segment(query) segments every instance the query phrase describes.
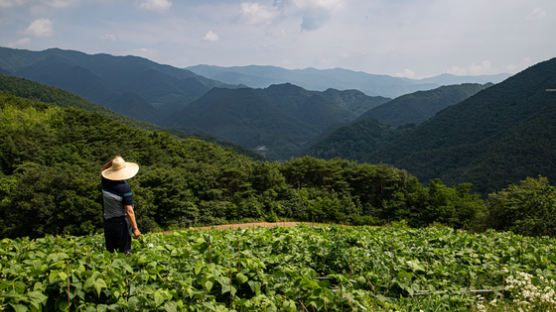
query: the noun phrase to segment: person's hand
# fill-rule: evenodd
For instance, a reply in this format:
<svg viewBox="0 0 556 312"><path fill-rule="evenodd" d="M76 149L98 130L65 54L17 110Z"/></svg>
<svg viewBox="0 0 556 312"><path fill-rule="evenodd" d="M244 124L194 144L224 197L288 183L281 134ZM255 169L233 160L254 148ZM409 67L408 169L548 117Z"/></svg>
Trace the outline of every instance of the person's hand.
<svg viewBox="0 0 556 312"><path fill-rule="evenodd" d="M133 230L133 234L136 239L139 238L141 233L140 232L138 229L134 229L136 230Z"/></svg>

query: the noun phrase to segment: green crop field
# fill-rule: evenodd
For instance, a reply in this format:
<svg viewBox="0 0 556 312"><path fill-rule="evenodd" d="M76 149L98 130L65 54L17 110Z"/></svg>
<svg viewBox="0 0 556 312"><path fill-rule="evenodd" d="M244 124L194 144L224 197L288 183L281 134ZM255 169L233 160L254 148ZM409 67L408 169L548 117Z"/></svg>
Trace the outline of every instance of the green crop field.
<svg viewBox="0 0 556 312"><path fill-rule="evenodd" d="M254 228L218 231L186 230L167 235L148 234L133 242L132 257L105 252L103 235L79 237L48 237L37 239L3 239L0 243L0 311L312 311L556 311L556 239L544 237L535 238L506 233L489 232L478 234L442 227L414 229L401 226L368 227L316 226L303 225L295 228Z"/></svg>

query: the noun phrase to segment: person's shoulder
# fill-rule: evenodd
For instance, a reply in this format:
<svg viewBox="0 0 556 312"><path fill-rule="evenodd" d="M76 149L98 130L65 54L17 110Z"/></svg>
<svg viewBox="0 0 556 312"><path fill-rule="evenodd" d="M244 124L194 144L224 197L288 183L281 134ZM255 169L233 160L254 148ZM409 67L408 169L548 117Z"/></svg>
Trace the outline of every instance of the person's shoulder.
<svg viewBox="0 0 556 312"><path fill-rule="evenodd" d="M124 181L114 181L103 178L102 179L102 186L104 190L122 195L126 195L131 194L131 189L129 185Z"/></svg>
<svg viewBox="0 0 556 312"><path fill-rule="evenodd" d="M120 181L123 183L120 184L121 190L122 188L123 193L131 195L131 187L127 184L128 183L124 181Z"/></svg>

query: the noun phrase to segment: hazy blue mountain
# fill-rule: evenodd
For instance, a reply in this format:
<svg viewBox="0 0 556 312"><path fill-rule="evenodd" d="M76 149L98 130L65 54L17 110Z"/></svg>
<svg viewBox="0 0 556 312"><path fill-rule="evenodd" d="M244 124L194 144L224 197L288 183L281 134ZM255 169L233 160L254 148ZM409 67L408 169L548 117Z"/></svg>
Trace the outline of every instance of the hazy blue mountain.
<svg viewBox="0 0 556 312"><path fill-rule="evenodd" d="M368 118L373 118L384 124L395 126L399 126L412 123L417 125L433 116L438 112L447 107L458 103L473 95L487 87L492 86L492 84L462 84L458 85L444 86L432 90L420 91L401 96L386 103L367 111L358 118L360 120Z"/></svg>
<svg viewBox="0 0 556 312"><path fill-rule="evenodd" d="M268 158L282 160L298 154L304 148L313 142L323 132L351 121L359 116L360 106L372 106L389 99L369 97L357 91L347 91L329 90L325 92L309 91L291 84L281 84L262 89L241 88L237 89L215 88L164 122L169 126L186 131L195 131L218 137L241 145L247 148L263 150Z"/></svg>
<svg viewBox="0 0 556 312"><path fill-rule="evenodd" d="M64 89L82 96L87 99L138 119L154 122L158 122L164 115L182 108L214 87L234 87L220 82L202 77L187 70L159 64L143 58L132 56L114 56L106 54L99 54L91 55L80 52L57 49L50 49L42 51L32 51L4 48L0 48L0 72L10 75L29 79L42 83Z"/></svg>
<svg viewBox="0 0 556 312"><path fill-rule="evenodd" d="M323 91L329 88L342 90L349 89L357 89L368 95L376 95L388 97L395 97L421 90L427 90L450 84L499 82L510 76L506 74L487 76L457 76L446 74L419 80L372 74L358 71L353 71L339 68L320 70L312 68L292 70L273 66L260 66L254 65L246 66L224 67L205 65L198 65L186 68L197 74L231 84L241 84L256 88L265 88L272 84L291 83L309 90Z"/></svg>
<svg viewBox="0 0 556 312"><path fill-rule="evenodd" d="M353 158L361 161L389 163L407 170L425 181L438 177L451 184L466 182L472 182L476 190L487 193L512 183L516 183L528 176L536 176L540 174L552 180L556 179L556 102L556 94L545 91L556 86L556 57L531 67L507 79L441 111L432 118L394 139L378 141L370 145L368 149L361 149ZM338 148L338 139L332 145L318 144L320 152ZM345 146L353 146L347 134L341 143ZM312 154L318 154L314 148ZM335 157L329 154L325 157Z"/></svg>

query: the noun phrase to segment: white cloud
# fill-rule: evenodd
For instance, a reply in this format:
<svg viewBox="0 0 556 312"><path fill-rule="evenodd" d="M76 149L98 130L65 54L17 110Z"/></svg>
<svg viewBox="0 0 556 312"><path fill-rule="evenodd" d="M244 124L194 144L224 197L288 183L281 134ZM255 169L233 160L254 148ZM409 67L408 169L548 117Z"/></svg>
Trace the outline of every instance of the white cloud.
<svg viewBox="0 0 556 312"><path fill-rule="evenodd" d="M207 32L204 37L203 40L210 42L215 42L219 40L219 36L211 30L212 31Z"/></svg>
<svg viewBox="0 0 556 312"><path fill-rule="evenodd" d="M483 74L487 74L492 73L492 65L491 61L487 60L485 60L478 64L472 64L469 68L469 73L473 75Z"/></svg>
<svg viewBox="0 0 556 312"><path fill-rule="evenodd" d="M124 54L138 56L143 57L149 59L155 59L158 55L158 51L154 49L146 48L136 48L138 49L133 49L125 52Z"/></svg>
<svg viewBox="0 0 556 312"><path fill-rule="evenodd" d="M37 37L48 37L53 35L54 34L53 29L53 24L51 20L49 19L42 18L34 21L29 25L25 32L27 34Z"/></svg>
<svg viewBox="0 0 556 312"><path fill-rule="evenodd" d="M532 57L526 57L522 59L516 64L510 64L506 66L505 71L513 74L523 70L531 66L535 63L531 58Z"/></svg>
<svg viewBox="0 0 556 312"><path fill-rule="evenodd" d="M23 0L0 0L0 8L9 8L23 5L27 1Z"/></svg>
<svg viewBox="0 0 556 312"><path fill-rule="evenodd" d="M47 5L54 8L65 8L70 6L77 2L75 1L77 0L43 0L42 2Z"/></svg>
<svg viewBox="0 0 556 312"><path fill-rule="evenodd" d="M172 5L171 1L165 0L145 0L140 4L140 8L146 10L159 12L163 12L169 9Z"/></svg>
<svg viewBox="0 0 556 312"><path fill-rule="evenodd" d="M329 20L332 14L336 11L344 7L344 0L291 0L289 8L290 11L302 17L301 29L308 31L315 30L323 26L325 22Z"/></svg>
<svg viewBox="0 0 556 312"><path fill-rule="evenodd" d="M117 36L113 34L108 33L106 34L102 34L104 35L100 36L100 39L105 40L113 41L117 41L118 40Z"/></svg>
<svg viewBox="0 0 556 312"><path fill-rule="evenodd" d="M476 65L476 63L466 66L459 66L455 65L450 68L447 72L448 73L456 75L481 75L499 73L493 68L491 60L484 60Z"/></svg>
<svg viewBox="0 0 556 312"><path fill-rule="evenodd" d="M253 2L245 2L241 4L241 16L247 23L252 24L269 24L273 19L279 15L278 10L274 7L265 7Z"/></svg>
<svg viewBox="0 0 556 312"><path fill-rule="evenodd" d="M23 38L22 38L13 42L9 42L7 45L8 47L13 48L14 48L26 45L27 44L30 42L30 39L26 37L25 37Z"/></svg>
<svg viewBox="0 0 556 312"><path fill-rule="evenodd" d="M272 5L264 5L257 2L245 2L241 3L240 16L246 23L255 25L270 24L276 21L279 17L292 20L301 21L300 25L302 30L314 30L320 28L325 22L329 20L333 13L344 7L345 0L275 0Z"/></svg>
<svg viewBox="0 0 556 312"><path fill-rule="evenodd" d="M415 78L415 72L413 70L406 68L401 72L393 74L395 75L393 76L400 77L411 78Z"/></svg>
<svg viewBox="0 0 556 312"><path fill-rule="evenodd" d="M293 4L299 8L302 9L318 8L322 8L328 10L333 10L341 8L344 4L344 0L293 0Z"/></svg>
<svg viewBox="0 0 556 312"><path fill-rule="evenodd" d="M530 57L524 57L518 61L504 66L503 65L495 66L488 60L485 60L477 64L473 64L466 66L459 66L455 65L448 69L446 73L463 76L468 75L484 75L502 73L507 73L514 74L523 70L537 63Z"/></svg>
<svg viewBox="0 0 556 312"><path fill-rule="evenodd" d="M527 20L532 20L541 19L547 16L547 14L545 10L541 8L537 7L528 15Z"/></svg>

